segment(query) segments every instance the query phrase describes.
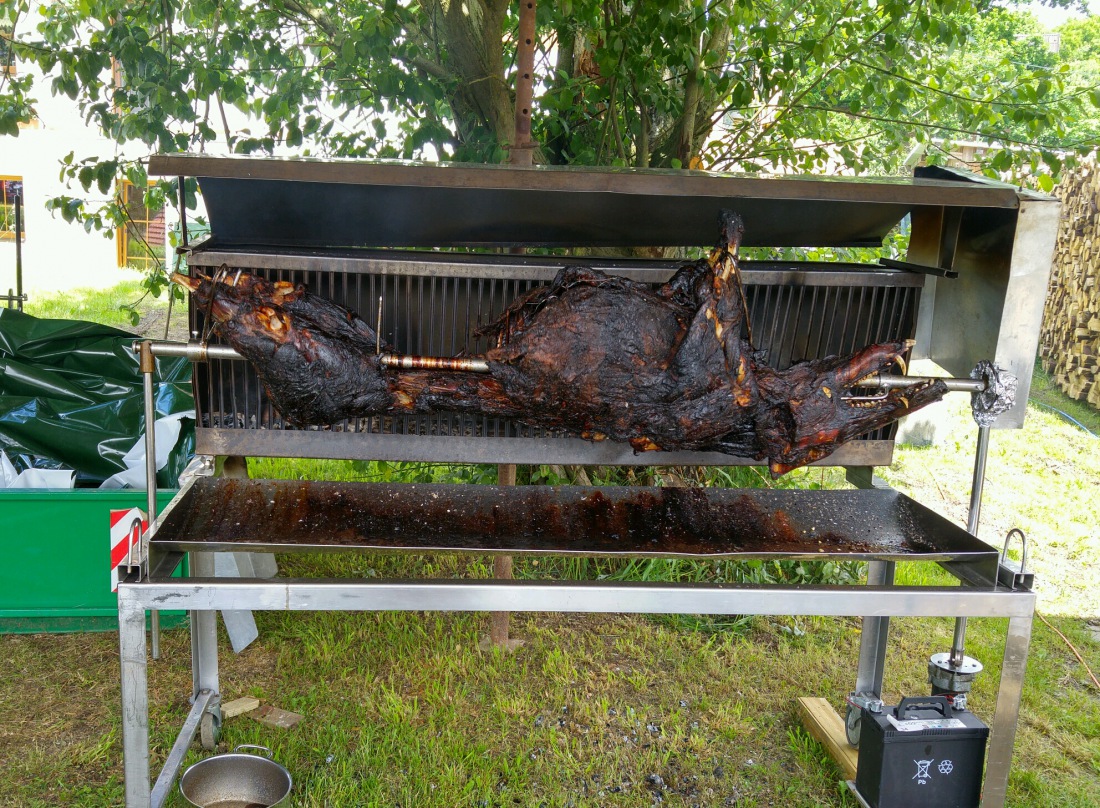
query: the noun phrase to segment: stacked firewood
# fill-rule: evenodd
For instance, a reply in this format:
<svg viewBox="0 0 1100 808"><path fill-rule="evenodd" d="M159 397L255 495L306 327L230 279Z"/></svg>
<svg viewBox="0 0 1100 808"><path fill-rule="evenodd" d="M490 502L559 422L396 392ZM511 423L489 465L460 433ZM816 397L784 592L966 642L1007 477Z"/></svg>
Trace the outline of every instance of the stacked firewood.
<svg viewBox="0 0 1100 808"><path fill-rule="evenodd" d="M1040 342L1040 355L1043 367L1066 394L1100 408L1100 167L1094 157L1084 161L1075 169L1064 176L1057 192L1063 203L1061 226L1056 247Z"/></svg>

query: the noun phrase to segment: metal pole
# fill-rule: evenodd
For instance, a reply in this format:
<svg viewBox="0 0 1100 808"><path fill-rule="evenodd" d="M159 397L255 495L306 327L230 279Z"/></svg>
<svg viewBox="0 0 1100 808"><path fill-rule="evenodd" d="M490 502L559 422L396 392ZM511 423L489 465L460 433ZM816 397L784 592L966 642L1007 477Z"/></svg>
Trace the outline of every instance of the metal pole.
<svg viewBox="0 0 1100 808"><path fill-rule="evenodd" d="M23 194L22 183L12 183L17 187L13 194L15 226L15 252L16 286L17 305L19 310L23 311L23 289L21 244L22 238L22 200Z"/></svg>
<svg viewBox="0 0 1100 808"><path fill-rule="evenodd" d="M1033 621L1033 617L1013 617L1009 621L1001 674L993 723L988 749L986 777L983 786L981 808L1001 808L1005 803L1010 768L1021 703L1022 691Z"/></svg>
<svg viewBox="0 0 1100 808"><path fill-rule="evenodd" d="M142 556L147 558L148 536L153 529L157 513L157 485L156 474L157 470L154 428L156 417L153 378L156 366L152 351L152 342L147 340L140 343L139 358L139 366L143 379L145 431L147 501L148 527L142 542ZM150 616L151 647L153 660L158 660L160 656L160 638L159 611L154 609Z"/></svg>
<svg viewBox="0 0 1100 808"><path fill-rule="evenodd" d="M181 768L187 753L199 729L200 724L215 695L209 691L202 691L195 700L191 710L153 786L150 801L151 808L161 808L166 801Z"/></svg>
<svg viewBox="0 0 1100 808"><path fill-rule="evenodd" d="M188 237L186 215L186 207L185 178L181 175L178 179L178 197L179 213L181 232L181 239L180 246L185 248L189 245Z"/></svg>
<svg viewBox="0 0 1100 808"><path fill-rule="evenodd" d="M536 0L520 0L519 19L519 39L517 53L516 103L515 112L515 136L510 155L510 164L515 165L533 165L531 133L531 109L533 98L533 77L536 24Z"/></svg>
<svg viewBox="0 0 1100 808"><path fill-rule="evenodd" d="M243 357L229 346L221 345L209 345L196 340L184 342L150 341L153 356L170 357L185 357L192 362L206 362L212 359L225 359L237 361L243 361Z"/></svg>
<svg viewBox="0 0 1100 808"><path fill-rule="evenodd" d="M507 648L510 642L509 635L510 612L491 612L490 617L490 644ZM505 555L496 555L494 559L494 578L501 580L511 580L513 576L513 557ZM498 469L498 484L510 486L516 484L516 464L499 464Z"/></svg>
<svg viewBox="0 0 1100 808"><path fill-rule="evenodd" d="M202 691L208 690L216 695L214 704L220 702L219 672L218 667L216 610L192 609L190 613L192 653L193 698L197 698ZM215 578L215 561L213 553L193 552L189 554L190 562L190 576L198 578Z"/></svg>
<svg viewBox="0 0 1100 808"><path fill-rule="evenodd" d="M990 433L990 427L979 426L967 527L968 532L977 537L988 452ZM951 667L958 669L963 666L965 658L965 636L967 624L967 617L958 617L956 620L950 656Z"/></svg>
<svg viewBox="0 0 1100 808"><path fill-rule="evenodd" d="M139 358L139 367L143 377L146 463L147 505L150 531L157 514L156 489L156 464L154 427L156 416L153 377L155 370L155 360L151 349L152 345L151 341L140 342Z"/></svg>
<svg viewBox="0 0 1100 808"><path fill-rule="evenodd" d="M917 376L877 373L860 380L859 386L883 390L889 390L906 387L915 383L937 381L943 383L949 392L960 392L981 393L987 389L988 383L986 379L980 379L945 377Z"/></svg>
<svg viewBox="0 0 1100 808"><path fill-rule="evenodd" d="M967 625L967 617L957 617L956 619L952 644L950 659L950 664L953 669L959 669L963 667L965 659L965 636Z"/></svg>
<svg viewBox="0 0 1100 808"><path fill-rule="evenodd" d="M983 491L990 436L990 427L979 426L978 434L973 479L967 526L967 530L973 535L977 536L981 507L981 499Z"/></svg>
<svg viewBox="0 0 1100 808"><path fill-rule="evenodd" d="M150 805L149 721L146 647L145 638L145 609L133 596L131 583L124 583L119 586L120 677L121 681L123 756L125 804L128 808Z"/></svg>
<svg viewBox="0 0 1100 808"><path fill-rule="evenodd" d="M862 621L859 656L857 666L857 678L854 693L859 694L871 693L881 697L890 618L887 616L863 616ZM896 563L892 561L875 560L868 563L867 586L892 586L894 582Z"/></svg>
<svg viewBox="0 0 1100 808"><path fill-rule="evenodd" d="M533 79L536 8L535 0L520 0L515 113L515 135L510 154L510 165L530 166L533 162L531 135L531 109L533 97ZM490 644L509 649L513 644L509 637L510 612L492 612L490 616ZM494 578L509 581L513 576L513 558L502 555L494 557ZM499 464L498 469L498 485L516 485L516 466L512 464ZM520 247L511 251L523 254L524 249Z"/></svg>

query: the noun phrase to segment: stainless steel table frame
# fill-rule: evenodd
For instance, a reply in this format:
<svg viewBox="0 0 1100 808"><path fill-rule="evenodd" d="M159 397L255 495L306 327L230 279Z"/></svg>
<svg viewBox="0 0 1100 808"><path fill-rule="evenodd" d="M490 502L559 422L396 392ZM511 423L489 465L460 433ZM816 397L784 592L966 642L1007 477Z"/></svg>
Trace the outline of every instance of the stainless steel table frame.
<svg viewBox="0 0 1100 808"><path fill-rule="evenodd" d="M1007 635L988 756L981 808L1000 808L1004 805L1036 598L1033 592L970 586L935 588L889 586L893 569L872 565L870 585L858 587L793 587L584 582L470 581L375 581L316 579L229 580L213 577L213 556L209 553L191 553L192 578L169 581L130 578L118 586L126 808L160 808L175 781L185 755L205 715L218 711L219 695L215 611L225 609L305 611L479 611L609 613L656 613L863 616L865 630L858 663L861 680L881 680L887 620L892 617L1008 618ZM149 702L147 676L146 610L191 609L193 707L155 783L151 784L149 753Z"/></svg>

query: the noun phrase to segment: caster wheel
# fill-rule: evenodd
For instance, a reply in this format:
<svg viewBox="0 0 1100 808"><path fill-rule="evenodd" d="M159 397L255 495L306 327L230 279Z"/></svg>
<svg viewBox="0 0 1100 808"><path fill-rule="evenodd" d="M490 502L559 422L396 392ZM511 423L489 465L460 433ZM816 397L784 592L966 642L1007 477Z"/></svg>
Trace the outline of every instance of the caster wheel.
<svg viewBox="0 0 1100 808"><path fill-rule="evenodd" d="M221 721L220 713L207 712L202 717L200 724L200 743L203 749L207 751L214 751L220 735Z"/></svg>
<svg viewBox="0 0 1100 808"><path fill-rule="evenodd" d="M847 740L850 745L858 748L859 744L861 727L861 710L860 710L848 704L846 715L845 726Z"/></svg>

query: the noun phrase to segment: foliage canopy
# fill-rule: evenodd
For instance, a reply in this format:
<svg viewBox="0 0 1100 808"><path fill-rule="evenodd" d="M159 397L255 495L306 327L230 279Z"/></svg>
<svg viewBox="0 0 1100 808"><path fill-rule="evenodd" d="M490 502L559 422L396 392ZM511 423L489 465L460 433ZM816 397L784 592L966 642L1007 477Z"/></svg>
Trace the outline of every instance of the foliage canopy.
<svg viewBox="0 0 1100 808"><path fill-rule="evenodd" d="M899 173L915 148L940 161L953 140L976 140L993 145L983 155L989 172L1026 171L1047 189L1068 156L1091 147L1097 133L1094 19L1067 25L1062 55L1048 51L1031 16L986 0L708 0L645 3L622 0L569 0L538 5L534 133L540 162L755 171ZM17 0L0 10L13 34L13 51L45 76L37 87L31 76L0 76L0 133L18 134L17 123L34 116L34 94L47 90L73 99L89 123L118 144L140 144L145 152L293 153L335 157L395 157L500 162L514 138L513 108L518 4L500 0L282 0L244 5L216 0L160 0L137 4L121 0L39 3ZM118 153L67 156L62 169L80 188L108 193L119 174L144 183L141 161L126 160ZM113 227L120 214L116 205L90 209L79 197L53 199L53 208L91 229Z"/></svg>

